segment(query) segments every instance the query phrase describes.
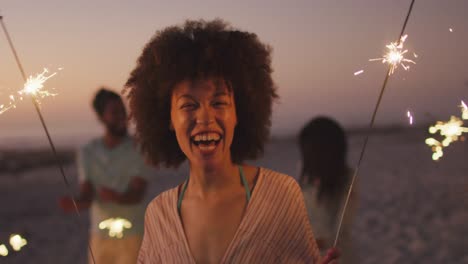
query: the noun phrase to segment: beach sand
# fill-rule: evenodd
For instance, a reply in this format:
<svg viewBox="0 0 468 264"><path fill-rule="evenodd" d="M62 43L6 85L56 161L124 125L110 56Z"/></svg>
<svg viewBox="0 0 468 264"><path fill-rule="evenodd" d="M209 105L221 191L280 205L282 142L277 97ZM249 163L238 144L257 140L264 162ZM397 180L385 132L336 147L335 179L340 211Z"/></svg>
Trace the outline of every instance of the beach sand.
<svg viewBox="0 0 468 264"><path fill-rule="evenodd" d="M359 196L360 206L352 229L355 245L362 263L468 263L468 251L466 246L468 234L468 161L468 143L458 142L448 148L441 161L435 162L431 160L431 150L423 143L427 133L419 128L399 131L383 131L372 136L359 175ZM5 257L0 257L0 263L86 263L88 215L85 211L80 218L62 213L57 206L57 198L67 193L58 169L49 162L37 162L25 169L21 169L23 164L19 158L13 167L18 169L0 169L0 244L6 244L10 233L19 233L27 236L28 244L22 251ZM292 139L274 139L267 147L265 156L257 161L251 163L273 169L293 176L297 175L296 166L299 157L296 142ZM179 170L157 170L153 172L146 201L149 201L161 192L178 184L185 178L188 169L185 163ZM355 164L363 141L363 134L353 133L350 138L350 165ZM69 150L65 152L68 158L64 158L66 172L71 184L76 192L76 169ZM46 154L36 154L30 159L35 160L34 156L47 160ZM6 158L4 154L3 165Z"/></svg>

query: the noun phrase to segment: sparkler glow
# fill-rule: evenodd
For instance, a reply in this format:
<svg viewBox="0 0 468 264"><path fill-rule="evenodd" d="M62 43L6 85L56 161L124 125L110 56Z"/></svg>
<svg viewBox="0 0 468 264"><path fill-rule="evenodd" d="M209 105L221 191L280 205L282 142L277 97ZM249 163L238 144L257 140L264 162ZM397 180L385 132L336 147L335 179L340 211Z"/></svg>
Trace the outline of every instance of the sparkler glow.
<svg viewBox="0 0 468 264"><path fill-rule="evenodd" d="M27 245L27 240L22 237L18 234L12 234L9 241L14 251L20 251L22 247L23 247Z"/></svg>
<svg viewBox="0 0 468 264"><path fill-rule="evenodd" d="M440 135L444 137L443 141L439 141L434 138L427 138L424 142L429 146L430 146L433 152L432 159L435 160L439 160L443 155L443 148L448 147L450 144L459 140L463 133L468 133L468 128L463 126L463 120L452 115L449 121L445 122L438 121L435 125L430 127L428 131L432 134L436 134L438 131Z"/></svg>
<svg viewBox="0 0 468 264"><path fill-rule="evenodd" d="M450 30L448 31L453 32L453 29L451 28L448 29Z"/></svg>
<svg viewBox="0 0 468 264"><path fill-rule="evenodd" d="M444 122L438 121L435 125L430 127L428 131L432 134L436 134L440 130L439 134L445 138L441 141L434 138L426 138L425 143L431 148L433 152L432 159L436 161L440 159L443 155L443 148L448 147L450 144L459 140L459 138L463 139L463 133L468 133L468 127L463 127L464 123L463 120L468 120L468 106L462 100L460 105L462 113L462 118L451 116L450 121Z"/></svg>
<svg viewBox="0 0 468 264"><path fill-rule="evenodd" d="M393 74L394 72L398 67L400 65L406 70L410 70L410 66L405 64L406 63L410 63L417 64L413 60L407 59L403 56L409 51L403 49L404 42L405 42L408 35L405 35L400 38L400 41L390 43L390 44L386 45L388 52L381 58L370 59L369 61L382 61L382 63L386 63L390 65L390 74Z"/></svg>
<svg viewBox="0 0 468 264"><path fill-rule="evenodd" d="M0 108L0 114L1 114L13 108L16 108L19 101L23 100L23 96L31 96L35 99L37 103L41 103L40 99L51 96L56 96L57 94L50 91L44 89L44 83L49 79L57 74L57 72L53 72L51 75L46 75L49 73L48 69L44 68L42 73L39 73L34 76L29 76L26 81L23 88L17 92L17 98L13 94L9 96L9 101L6 105L1 103Z"/></svg>
<svg viewBox="0 0 468 264"><path fill-rule="evenodd" d="M355 76L362 74L364 71L364 70L360 70L354 73Z"/></svg>
<svg viewBox="0 0 468 264"><path fill-rule="evenodd" d="M8 257L8 252L9 254L7 247L3 244L1 244L0 247L0 256L6 257L7 255Z"/></svg>
<svg viewBox="0 0 468 264"><path fill-rule="evenodd" d="M99 225L100 230L109 229L109 236L112 237L122 238L124 229L129 229L132 227L132 223L129 221L125 219L121 218L112 218L102 221Z"/></svg>

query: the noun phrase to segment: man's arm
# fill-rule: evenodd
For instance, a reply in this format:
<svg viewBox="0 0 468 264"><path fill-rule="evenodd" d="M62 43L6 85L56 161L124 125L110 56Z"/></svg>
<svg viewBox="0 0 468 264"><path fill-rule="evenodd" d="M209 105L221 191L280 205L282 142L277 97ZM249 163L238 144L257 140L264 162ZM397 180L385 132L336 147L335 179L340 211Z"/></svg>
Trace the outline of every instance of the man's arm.
<svg viewBox="0 0 468 264"><path fill-rule="evenodd" d="M129 184L127 191L123 193L116 192L108 188L100 188L99 193L100 198L104 201L130 205L131 204L136 204L140 203L143 199L146 191L147 182L144 178L136 176L132 178Z"/></svg>
<svg viewBox="0 0 468 264"><path fill-rule="evenodd" d="M79 196L75 198L76 205L78 209L78 210L82 210L87 209L89 208L91 204L95 194L93 186L90 181L84 181L84 182L80 184L80 192ZM72 198L68 196L64 197L62 197L59 202L61 208L66 212L70 212L75 210L75 206L74 206Z"/></svg>

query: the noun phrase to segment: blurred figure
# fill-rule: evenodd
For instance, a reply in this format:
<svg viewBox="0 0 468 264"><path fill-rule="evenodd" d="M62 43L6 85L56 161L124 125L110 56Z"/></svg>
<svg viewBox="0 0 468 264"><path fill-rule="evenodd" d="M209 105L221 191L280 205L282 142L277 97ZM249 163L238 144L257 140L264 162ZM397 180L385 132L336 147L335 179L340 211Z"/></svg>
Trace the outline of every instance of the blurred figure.
<svg viewBox="0 0 468 264"><path fill-rule="evenodd" d="M310 220L319 248L323 251L333 245L339 221L341 210L345 201L352 176L352 170L348 167L346 159L347 153L347 142L345 132L337 122L325 117L320 117L312 120L301 130L299 137L299 144L301 156L301 167L299 180L303 188L303 192ZM356 255L352 247L351 228L352 223L356 209L356 184L355 184L342 227L338 245L342 253L341 263L357 263Z"/></svg>
<svg viewBox="0 0 468 264"><path fill-rule="evenodd" d="M90 244L97 264L132 264L136 263L138 251L142 240L144 220L144 207L143 200L147 184L143 174L144 166L144 161L138 150L134 140L127 134L127 113L121 97L115 92L100 88L93 101L93 107L99 120L105 129L104 135L93 140L79 150L77 163L79 172L80 193L76 200L79 210L91 208ZM129 220L132 224L131 229L124 230L123 238L113 238L109 236L109 230L99 230L99 223L110 218L118 217ZM64 197L60 199L60 207L66 212L74 212L74 206L71 197ZM88 263L93 263L90 255Z"/></svg>

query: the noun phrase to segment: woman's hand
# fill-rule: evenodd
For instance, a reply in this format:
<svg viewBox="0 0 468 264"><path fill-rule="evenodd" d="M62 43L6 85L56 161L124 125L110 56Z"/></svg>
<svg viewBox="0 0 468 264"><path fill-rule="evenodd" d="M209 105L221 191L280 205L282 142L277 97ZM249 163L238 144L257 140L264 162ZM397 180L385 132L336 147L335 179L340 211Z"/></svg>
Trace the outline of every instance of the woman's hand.
<svg viewBox="0 0 468 264"><path fill-rule="evenodd" d="M333 247L328 250L327 253L323 259L321 264L336 264L338 263L338 259L340 255L340 253L338 249Z"/></svg>

